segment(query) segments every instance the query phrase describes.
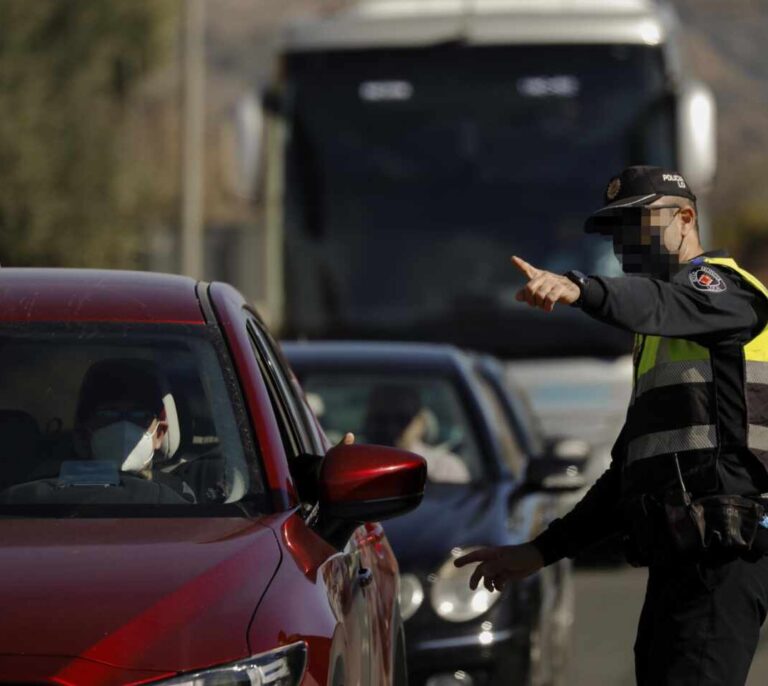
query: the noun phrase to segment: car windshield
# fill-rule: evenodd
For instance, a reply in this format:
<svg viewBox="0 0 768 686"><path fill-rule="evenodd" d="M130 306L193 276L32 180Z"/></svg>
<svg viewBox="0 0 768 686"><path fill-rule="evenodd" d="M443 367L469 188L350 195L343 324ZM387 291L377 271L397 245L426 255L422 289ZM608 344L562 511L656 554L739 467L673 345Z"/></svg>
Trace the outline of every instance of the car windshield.
<svg viewBox="0 0 768 686"><path fill-rule="evenodd" d="M429 481L444 483L467 483L482 480L483 466L477 438L456 388L448 380L429 376L339 372L302 374L306 395L330 440L337 443L347 431L354 432L359 442L393 446L413 451L427 459Z"/></svg>
<svg viewBox="0 0 768 686"><path fill-rule="evenodd" d="M575 267L589 273L619 273L610 243L583 235L583 219L600 204L605 181L633 159L671 165L673 118L662 106L666 86L659 49L645 46L502 46L466 47L451 45L430 48L297 54L287 60L292 89L287 195L288 301L292 334L328 335L337 330L407 330L430 321L445 322L480 306L497 308L505 317L520 309L514 297L520 282L507 257L514 252L537 266L560 273ZM455 331L439 331L457 340Z"/></svg>
<svg viewBox="0 0 768 686"><path fill-rule="evenodd" d="M242 504L259 502L264 490L255 456L236 419L234 385L219 357L215 335L203 326L172 325L68 323L70 324L0 325L0 508L42 508L55 513L67 507L68 516L110 514L121 512L167 515L174 512L189 516L243 512Z"/></svg>

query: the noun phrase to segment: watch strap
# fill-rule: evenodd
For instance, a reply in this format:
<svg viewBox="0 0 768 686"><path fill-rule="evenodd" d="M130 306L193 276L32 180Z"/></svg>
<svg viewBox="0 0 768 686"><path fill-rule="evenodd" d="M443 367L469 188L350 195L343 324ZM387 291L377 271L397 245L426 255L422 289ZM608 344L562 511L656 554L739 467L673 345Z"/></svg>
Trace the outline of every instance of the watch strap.
<svg viewBox="0 0 768 686"><path fill-rule="evenodd" d="M586 287L589 280L589 277L583 273L577 270L570 270L563 275L578 286L580 291L580 297L571 305L574 307L581 307L583 304L584 296Z"/></svg>

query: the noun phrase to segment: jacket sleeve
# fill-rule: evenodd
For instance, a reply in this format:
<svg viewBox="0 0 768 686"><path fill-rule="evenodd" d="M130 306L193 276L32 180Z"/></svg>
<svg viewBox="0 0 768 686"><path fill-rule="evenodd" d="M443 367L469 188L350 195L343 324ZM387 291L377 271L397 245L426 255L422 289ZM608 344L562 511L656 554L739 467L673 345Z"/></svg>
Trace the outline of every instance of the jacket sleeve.
<svg viewBox="0 0 768 686"><path fill-rule="evenodd" d="M593 485L579 503L563 518L554 520L545 531L532 541L541 554L546 566L566 557L573 557L586 548L622 530L622 519L619 511L620 471L614 460L611 465Z"/></svg>
<svg viewBox="0 0 768 686"><path fill-rule="evenodd" d="M756 308L756 299L761 300L757 309L762 310L762 298L755 291L743 285L739 276L729 271L706 265L721 279L706 287L698 282L699 266L684 268L669 282L652 278L632 276L616 278L592 277L585 288L583 310L595 319L636 333L689 339L707 345L731 338L752 338L752 332L760 323Z"/></svg>

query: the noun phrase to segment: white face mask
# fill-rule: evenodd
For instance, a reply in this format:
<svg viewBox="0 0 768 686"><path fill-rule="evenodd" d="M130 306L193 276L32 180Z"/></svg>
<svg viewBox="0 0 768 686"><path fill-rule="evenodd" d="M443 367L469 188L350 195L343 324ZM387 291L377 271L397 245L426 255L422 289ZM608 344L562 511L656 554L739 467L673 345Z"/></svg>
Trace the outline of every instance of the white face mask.
<svg viewBox="0 0 768 686"><path fill-rule="evenodd" d="M147 468L151 463L155 452L153 438L156 429L150 432L129 421L121 421L103 427L93 432L91 440L91 446L94 459L108 461L117 463L121 471L132 472L139 472Z"/></svg>

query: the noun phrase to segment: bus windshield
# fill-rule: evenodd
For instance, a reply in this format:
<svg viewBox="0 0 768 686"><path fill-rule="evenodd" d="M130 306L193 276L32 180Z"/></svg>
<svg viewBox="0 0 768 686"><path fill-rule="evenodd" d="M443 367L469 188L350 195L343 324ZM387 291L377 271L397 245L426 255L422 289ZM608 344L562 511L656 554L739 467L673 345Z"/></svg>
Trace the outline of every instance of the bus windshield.
<svg viewBox="0 0 768 686"><path fill-rule="evenodd" d="M536 266L559 272L574 268L606 275L619 270L609 242L582 234L583 218L601 204L605 181L629 163L674 164L672 109L665 107L665 83L660 49L643 46L513 46L473 47L450 45L433 48L296 54L287 59L291 88L291 133L288 154L286 223L288 321L292 333L312 335L413 331L416 324L447 322L467 308L517 316L520 308L513 297L521 282L509 263L509 254L519 254ZM445 327L435 337L446 338Z"/></svg>

